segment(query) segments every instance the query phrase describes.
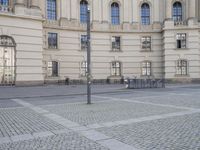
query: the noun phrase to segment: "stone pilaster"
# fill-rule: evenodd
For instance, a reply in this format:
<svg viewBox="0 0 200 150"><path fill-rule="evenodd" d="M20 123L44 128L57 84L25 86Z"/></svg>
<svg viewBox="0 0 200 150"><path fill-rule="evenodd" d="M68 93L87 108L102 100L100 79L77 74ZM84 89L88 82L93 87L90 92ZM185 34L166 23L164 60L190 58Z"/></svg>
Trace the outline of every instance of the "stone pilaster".
<svg viewBox="0 0 200 150"><path fill-rule="evenodd" d="M39 0L32 0L31 3L31 8L37 9L41 8L39 6Z"/></svg>
<svg viewBox="0 0 200 150"><path fill-rule="evenodd" d="M196 0L190 0L189 3L189 18L196 18Z"/></svg>
<svg viewBox="0 0 200 150"><path fill-rule="evenodd" d="M25 6L24 0L16 0L15 6L16 5L21 6Z"/></svg>
<svg viewBox="0 0 200 150"><path fill-rule="evenodd" d="M172 2L173 1L169 0L164 1L166 2L166 15L165 19L167 20L171 20L172 18Z"/></svg>

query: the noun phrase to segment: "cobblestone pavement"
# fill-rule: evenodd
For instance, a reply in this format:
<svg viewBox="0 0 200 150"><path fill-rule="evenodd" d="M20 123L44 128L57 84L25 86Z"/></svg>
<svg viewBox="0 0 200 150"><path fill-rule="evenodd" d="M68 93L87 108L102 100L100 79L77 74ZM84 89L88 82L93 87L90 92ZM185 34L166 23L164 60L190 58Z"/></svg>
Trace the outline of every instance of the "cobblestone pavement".
<svg viewBox="0 0 200 150"><path fill-rule="evenodd" d="M165 107L159 107L151 105L140 104L127 102L113 101L109 101L111 102L102 102L93 104L92 107L85 104L78 103L76 104L67 104L48 106L42 106L44 109L68 119L78 123L82 125L87 125L106 122L111 121L117 121L129 119L133 118L137 118L154 115L159 114L163 114L181 111L183 111L183 109L177 109Z"/></svg>
<svg viewBox="0 0 200 150"><path fill-rule="evenodd" d="M47 118L43 117L29 109L25 108L17 108L15 109L4 109L0 110L0 137L9 137L18 135L29 134L34 133L47 131L52 130L57 130L65 128L63 126L51 121Z"/></svg>
<svg viewBox="0 0 200 150"><path fill-rule="evenodd" d="M86 98L85 94L71 95L62 94L63 91L70 89L65 93L70 93L74 89L78 89L78 86L70 88L58 87L61 91L48 94L51 90L55 90L57 87L36 87L32 92L30 91L23 96L22 91L28 91L24 88L16 89L13 95L8 96L4 93L2 98L0 94L0 150L174 150L200 150L200 86L174 86L163 89L125 90L120 86L107 86L104 90L96 88L100 93L92 96L93 105L85 105ZM8 88L8 92L15 90ZM85 90L79 89L80 93ZM111 92L101 92L107 90ZM40 96L44 89L44 94ZM2 91L6 92L6 88ZM77 91L73 93L79 93Z"/></svg>
<svg viewBox="0 0 200 150"><path fill-rule="evenodd" d="M11 100L7 99L4 100L0 100L0 108L10 108L21 107L23 106Z"/></svg>
<svg viewBox="0 0 200 150"><path fill-rule="evenodd" d="M39 138L31 140L27 140L19 142L15 142L7 144L4 144L0 145L0 150L39 150L37 149L42 150L108 150L108 148L106 148L95 142L84 137L79 135L79 134L72 132L68 131L70 132L63 134L59 134L50 136L43 138Z"/></svg>
<svg viewBox="0 0 200 150"><path fill-rule="evenodd" d="M200 148L200 113L197 113L197 114L181 116L182 117L175 117L167 119L162 119L146 122L131 124L130 125L116 126L109 128L101 128L97 130L107 135L115 138L123 142L134 146L140 148L147 150L157 149L162 150L167 149L172 150L170 149L179 150L199 150Z"/></svg>

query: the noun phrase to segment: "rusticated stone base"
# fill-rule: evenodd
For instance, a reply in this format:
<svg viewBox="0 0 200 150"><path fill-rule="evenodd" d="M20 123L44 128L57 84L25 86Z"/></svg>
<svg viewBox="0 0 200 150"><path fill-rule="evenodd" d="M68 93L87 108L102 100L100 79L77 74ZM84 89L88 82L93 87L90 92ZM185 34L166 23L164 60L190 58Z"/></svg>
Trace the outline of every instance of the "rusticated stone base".
<svg viewBox="0 0 200 150"><path fill-rule="evenodd" d="M170 78L172 79L168 79L164 80L167 82L165 83L172 84L176 84L177 83L182 84L180 83L185 84L192 84L190 83L194 84L197 83L195 84L200 84L200 78L190 79L192 78L186 78L188 79L184 78L179 78L181 79L174 78Z"/></svg>
<svg viewBox="0 0 200 150"><path fill-rule="evenodd" d="M42 81L17 81L15 82L15 86L39 86L44 85L44 81L40 80Z"/></svg>

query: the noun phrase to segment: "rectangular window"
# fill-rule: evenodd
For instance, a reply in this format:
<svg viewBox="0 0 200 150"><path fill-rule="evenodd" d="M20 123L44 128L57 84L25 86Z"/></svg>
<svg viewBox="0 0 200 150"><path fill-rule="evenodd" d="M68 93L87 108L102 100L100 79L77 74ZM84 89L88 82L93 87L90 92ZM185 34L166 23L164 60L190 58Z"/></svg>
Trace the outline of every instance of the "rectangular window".
<svg viewBox="0 0 200 150"><path fill-rule="evenodd" d="M186 34L184 33L181 33L177 34L176 38L177 42L177 48L186 48Z"/></svg>
<svg viewBox="0 0 200 150"><path fill-rule="evenodd" d="M112 39L112 51L120 51L120 44L121 46L120 41L120 37L117 36L113 36Z"/></svg>
<svg viewBox="0 0 200 150"><path fill-rule="evenodd" d="M142 37L141 40L142 45L142 49L149 50L151 50L151 37L149 36L145 36L147 37Z"/></svg>
<svg viewBox="0 0 200 150"><path fill-rule="evenodd" d="M57 77L58 75L58 62L54 61L50 62L48 62L47 66L48 64L47 68L47 71L48 77Z"/></svg>
<svg viewBox="0 0 200 150"><path fill-rule="evenodd" d="M151 76L151 62L147 61L148 62L143 62L142 65L142 75L145 76Z"/></svg>
<svg viewBox="0 0 200 150"><path fill-rule="evenodd" d="M47 0L47 19L52 20L56 20L57 18L57 17L56 10L57 12L56 7L56 0Z"/></svg>
<svg viewBox="0 0 200 150"><path fill-rule="evenodd" d="M81 35L81 50L87 50L87 35Z"/></svg>
<svg viewBox="0 0 200 150"><path fill-rule="evenodd" d="M121 63L119 62L112 62L111 66L112 64L111 68L112 66L112 76L121 76Z"/></svg>
<svg viewBox="0 0 200 150"><path fill-rule="evenodd" d="M0 0L0 5L7 6L9 5L9 0Z"/></svg>
<svg viewBox="0 0 200 150"><path fill-rule="evenodd" d="M57 49L58 47L58 38L57 33L48 33L48 48L53 49Z"/></svg>
<svg viewBox="0 0 200 150"><path fill-rule="evenodd" d="M82 63L81 61L81 69L80 67L81 72L81 76L86 77L87 75L87 61L83 61Z"/></svg>
<svg viewBox="0 0 200 150"><path fill-rule="evenodd" d="M179 60L177 61L176 74L179 75L187 75L187 72L188 68L187 70L188 64L187 66L187 61L183 60Z"/></svg>
<svg viewBox="0 0 200 150"><path fill-rule="evenodd" d="M87 14L88 16L87 12L88 8L88 4L87 1L81 1L80 4L80 22L83 23L87 23Z"/></svg>

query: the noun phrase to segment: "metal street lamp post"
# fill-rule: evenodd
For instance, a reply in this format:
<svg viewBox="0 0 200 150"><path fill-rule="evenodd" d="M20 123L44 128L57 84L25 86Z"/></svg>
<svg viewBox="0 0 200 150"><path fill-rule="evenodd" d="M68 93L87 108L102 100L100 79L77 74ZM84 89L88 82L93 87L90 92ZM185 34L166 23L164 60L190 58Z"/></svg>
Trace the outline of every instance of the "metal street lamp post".
<svg viewBox="0 0 200 150"><path fill-rule="evenodd" d="M91 43L90 38L91 40L90 33L90 10L88 6L87 15L87 104L91 104L91 48L90 41Z"/></svg>

